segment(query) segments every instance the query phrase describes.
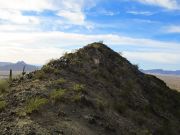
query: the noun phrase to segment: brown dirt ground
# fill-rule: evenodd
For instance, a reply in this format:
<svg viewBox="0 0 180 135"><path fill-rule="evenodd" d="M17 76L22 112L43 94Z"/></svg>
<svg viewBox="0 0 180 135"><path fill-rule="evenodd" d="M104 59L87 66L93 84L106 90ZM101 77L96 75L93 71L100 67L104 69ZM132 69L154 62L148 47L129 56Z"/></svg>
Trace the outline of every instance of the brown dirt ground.
<svg viewBox="0 0 180 135"><path fill-rule="evenodd" d="M180 76L170 75L154 75L156 76L160 79L164 81L165 83L166 81L166 83L170 88L175 89L180 92Z"/></svg>

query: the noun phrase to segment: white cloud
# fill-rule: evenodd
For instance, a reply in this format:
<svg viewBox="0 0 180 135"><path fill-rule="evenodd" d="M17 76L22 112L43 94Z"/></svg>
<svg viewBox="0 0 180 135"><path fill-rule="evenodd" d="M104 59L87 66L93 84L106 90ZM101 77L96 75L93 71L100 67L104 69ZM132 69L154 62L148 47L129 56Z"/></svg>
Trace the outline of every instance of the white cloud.
<svg viewBox="0 0 180 135"><path fill-rule="evenodd" d="M179 4L177 0L135 0L146 4L154 5L169 9L180 9L180 8Z"/></svg>
<svg viewBox="0 0 180 135"><path fill-rule="evenodd" d="M0 61L7 61L16 62L20 60L22 60L28 63L35 64L44 64L48 62L51 58L59 58L66 50L58 48L53 47L39 48L33 48L29 47L28 50L26 47L22 47L14 45L12 46L8 46L0 47L1 52L0 57Z"/></svg>
<svg viewBox="0 0 180 135"><path fill-rule="evenodd" d="M51 1L51 0L0 0L0 9L9 9L21 11L41 11L47 9L53 9L54 7L54 6ZM52 0L53 1L55 0Z"/></svg>
<svg viewBox="0 0 180 135"><path fill-rule="evenodd" d="M85 15L81 12L77 11L79 12L75 12L64 10L60 11L57 13L57 15L65 18L71 23L79 25L84 25L85 23Z"/></svg>
<svg viewBox="0 0 180 135"><path fill-rule="evenodd" d="M169 64L175 64L180 62L180 56L179 52L173 53L175 52L123 52L123 55L129 59L133 60L134 61L139 61L139 62L143 61L156 63Z"/></svg>
<svg viewBox="0 0 180 135"><path fill-rule="evenodd" d="M180 26L168 26L170 27L166 27L165 30L166 32L171 33L180 33Z"/></svg>
<svg viewBox="0 0 180 135"><path fill-rule="evenodd" d="M69 1L65 0L60 1L62 2L57 2L64 8L59 8L57 14L59 16L63 17L73 24L82 25L86 24L85 23L85 15L83 9L84 11L84 0L67 0Z"/></svg>
<svg viewBox="0 0 180 135"><path fill-rule="evenodd" d="M89 8L92 6L94 6L94 2L93 4L92 0L84 1L86 0L4 0L0 0L0 20L3 21L7 21L8 23L19 24L39 24L41 19L41 18L37 16L33 16L25 15L22 13L25 11L32 11L40 13L46 10L50 10L51 11L58 16L65 18L67 21L73 25L86 25L86 16L84 12L84 7ZM88 3L89 1L89 5Z"/></svg>
<svg viewBox="0 0 180 135"><path fill-rule="evenodd" d="M180 43L166 42L158 41L154 40L146 39L135 38L122 36L109 34L99 35L90 35L70 33L58 32L35 32L27 33L29 32L17 33L13 33L9 32L5 34L2 32L0 35L0 51L1 49L0 57L0 61L12 61L14 62L23 59L29 63L42 64L46 62L50 59L60 57L65 50L73 49L81 47L89 43L98 41L103 40L106 44L116 46L132 46L140 48L153 47L151 48L160 49L162 52L160 53L131 53L126 54L130 60L134 57L134 58L141 59L139 58L149 61L157 61L165 63L174 62L180 61L180 57L177 57L180 49ZM171 50L170 54L163 53L163 50Z"/></svg>
<svg viewBox="0 0 180 135"><path fill-rule="evenodd" d="M37 17L31 16L26 16L22 15L22 14L21 12L17 10L12 10L8 9L4 10L6 9L0 9L0 19L5 20L3 21L8 21L8 23L23 24L39 24L40 22L40 21Z"/></svg>
<svg viewBox="0 0 180 135"><path fill-rule="evenodd" d="M99 10L94 13L95 15L102 14L108 16L112 16L117 15L121 12L117 11L111 11L103 8L99 8L101 9L97 9Z"/></svg>
<svg viewBox="0 0 180 135"><path fill-rule="evenodd" d="M27 31L25 32L29 31L30 32L35 31L39 31L37 30L39 29L34 26L30 25L26 25L12 24L4 24L0 25L0 32L16 32L19 31L17 32L25 31L23 32Z"/></svg>
<svg viewBox="0 0 180 135"><path fill-rule="evenodd" d="M127 13L135 15L141 15L150 16L154 14L154 12L146 11L138 11L132 10L134 11L127 11Z"/></svg>

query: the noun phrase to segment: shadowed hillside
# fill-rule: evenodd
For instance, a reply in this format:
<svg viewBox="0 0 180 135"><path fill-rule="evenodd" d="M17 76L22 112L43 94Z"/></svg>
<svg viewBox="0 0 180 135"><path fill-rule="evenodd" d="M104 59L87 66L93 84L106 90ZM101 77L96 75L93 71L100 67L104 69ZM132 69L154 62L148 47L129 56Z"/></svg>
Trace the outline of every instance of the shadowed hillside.
<svg viewBox="0 0 180 135"><path fill-rule="evenodd" d="M23 77L12 81L9 87L1 88L0 112L0 133L9 135L14 134L20 134L59 135L134 135L179 135L180 131L180 93L173 91L162 81L151 75L147 75L141 72L127 60L103 44L99 43L92 43L73 53L66 54L62 57L56 60L52 60L48 64L43 66L41 70L30 73Z"/></svg>

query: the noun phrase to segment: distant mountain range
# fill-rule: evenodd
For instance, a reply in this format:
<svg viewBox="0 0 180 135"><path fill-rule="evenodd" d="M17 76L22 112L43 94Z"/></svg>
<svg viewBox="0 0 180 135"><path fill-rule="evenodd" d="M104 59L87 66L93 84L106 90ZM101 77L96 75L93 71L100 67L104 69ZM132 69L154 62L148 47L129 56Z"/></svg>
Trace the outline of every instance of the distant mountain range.
<svg viewBox="0 0 180 135"><path fill-rule="evenodd" d="M25 66L25 70L30 72L33 71L40 69L40 66L31 65L26 63L23 61L18 61L17 63L5 62L0 62L0 71L9 71L11 69L14 71L22 71L24 66ZM168 70L158 69L154 69L146 70L140 69L141 72L148 74L153 74L168 75L180 75L180 70L174 70L176 71Z"/></svg>
<svg viewBox="0 0 180 135"><path fill-rule="evenodd" d="M142 72L150 74L155 74L168 75L180 75L180 70L172 71L160 69L159 69L145 70L141 69Z"/></svg>
<svg viewBox="0 0 180 135"><path fill-rule="evenodd" d="M0 67L3 66L11 64L14 64L10 62L0 62Z"/></svg>
<svg viewBox="0 0 180 135"><path fill-rule="evenodd" d="M14 71L22 71L24 66L25 66L25 71L30 71L28 72L34 71L40 68L37 66L32 65L28 64L27 65L24 61L20 61L16 63L4 62L0 62L0 71L9 71L11 69Z"/></svg>

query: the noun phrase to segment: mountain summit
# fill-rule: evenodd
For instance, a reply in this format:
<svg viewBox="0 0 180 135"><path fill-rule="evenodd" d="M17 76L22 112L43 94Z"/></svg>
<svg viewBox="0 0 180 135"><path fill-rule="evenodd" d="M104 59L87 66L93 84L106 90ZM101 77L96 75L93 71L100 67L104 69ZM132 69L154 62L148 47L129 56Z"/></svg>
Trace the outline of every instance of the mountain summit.
<svg viewBox="0 0 180 135"><path fill-rule="evenodd" d="M102 43L92 43L72 53L68 53L56 60L52 60L40 70L27 74L24 78L13 80L10 85L10 88L1 94L1 99L0 106L5 105L0 108L0 133L5 134L17 134L60 135L113 135L179 135L180 131L180 93L172 90L162 81L151 75L147 75L139 71L137 67Z"/></svg>

